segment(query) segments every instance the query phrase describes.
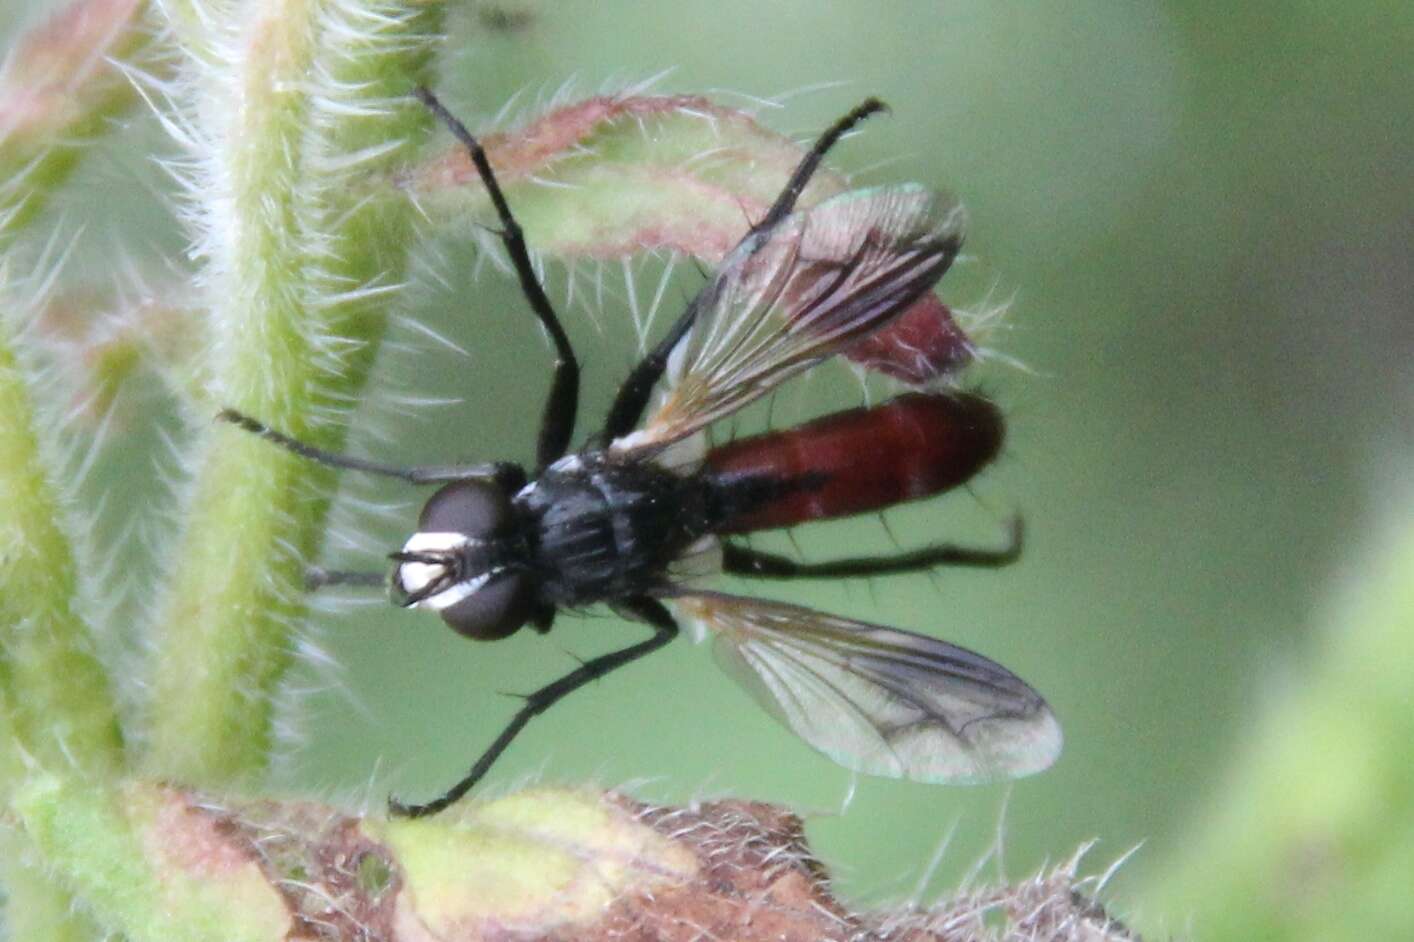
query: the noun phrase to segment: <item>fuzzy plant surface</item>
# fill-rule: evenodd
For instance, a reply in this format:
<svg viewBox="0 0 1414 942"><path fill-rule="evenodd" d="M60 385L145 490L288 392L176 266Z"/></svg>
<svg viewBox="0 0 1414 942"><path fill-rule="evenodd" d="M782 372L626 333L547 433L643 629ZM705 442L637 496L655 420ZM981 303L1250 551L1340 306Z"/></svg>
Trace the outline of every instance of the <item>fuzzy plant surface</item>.
<svg viewBox="0 0 1414 942"><path fill-rule="evenodd" d="M491 801L464 803L432 820L380 820L309 802L231 801L174 787L130 782L94 788L36 775L15 795L14 810L44 856L76 886L103 924L136 939L233 940L257 942L291 939L479 940L483 939L584 940L636 939L675 942L711 938L753 942L954 942L958 940L1120 940L1134 937L1089 896L1104 878L1078 876L1079 855L1011 886L976 886L933 908L855 912L833 897L827 871L808 851L799 818L774 806L744 801L718 801L681 808L648 805L615 793L535 788ZM122 860L122 869L100 870L94 862Z"/></svg>

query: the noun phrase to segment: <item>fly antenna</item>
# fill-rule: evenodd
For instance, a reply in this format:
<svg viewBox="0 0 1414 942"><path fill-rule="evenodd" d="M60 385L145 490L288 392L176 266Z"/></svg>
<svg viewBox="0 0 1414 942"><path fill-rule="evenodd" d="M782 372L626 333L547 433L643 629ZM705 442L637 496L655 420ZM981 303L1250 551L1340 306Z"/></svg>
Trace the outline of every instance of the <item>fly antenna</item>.
<svg viewBox="0 0 1414 942"><path fill-rule="evenodd" d="M217 420L228 423L308 460L330 467L401 479L412 484L425 484L490 478L508 487L518 488L524 484L524 473L516 464L497 462L472 465L424 466L405 467L332 452L307 443L272 428L257 419L229 407L221 410L216 416Z"/></svg>

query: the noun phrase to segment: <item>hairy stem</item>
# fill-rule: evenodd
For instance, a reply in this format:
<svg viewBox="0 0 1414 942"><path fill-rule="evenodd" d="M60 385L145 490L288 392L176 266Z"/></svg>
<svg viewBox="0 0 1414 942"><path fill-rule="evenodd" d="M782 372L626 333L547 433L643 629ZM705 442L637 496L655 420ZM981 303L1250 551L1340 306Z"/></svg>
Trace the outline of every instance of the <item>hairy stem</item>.
<svg viewBox="0 0 1414 942"><path fill-rule="evenodd" d="M107 677L94 652L92 633L76 609L77 571L55 485L49 477L55 462L47 461L35 419L27 376L12 347L10 310L0 312L0 732L0 794L8 798L29 773L32 762L72 769L77 777L108 776L123 764L123 741ZM74 914L67 894L29 866L23 836L0 831L0 856L12 933L26 927L43 935L13 936L58 939L88 937L83 919Z"/></svg>
<svg viewBox="0 0 1414 942"><path fill-rule="evenodd" d="M122 764L122 739L107 678L95 654L91 632L75 609L76 568L55 489L48 476L53 463L44 461L25 378L6 335L0 334L0 479L0 557L0 708L15 744L27 754L47 764L71 764L83 772L109 773ZM0 332L9 325L0 317Z"/></svg>
<svg viewBox="0 0 1414 942"><path fill-rule="evenodd" d="M0 310L0 712L0 794L7 796L28 772L28 761L71 764L85 774L106 774L122 765L123 745L108 679L94 655L91 634L76 610L77 573L55 488L44 461L27 381L13 348L14 311ZM109 132L138 97L122 66L152 70L153 34L146 0L76 0L18 39L0 67L0 254L7 255L81 161L85 144ZM94 927L75 907L71 895L31 862L32 852L24 836L7 831L0 835L0 879L4 886L5 920L12 937L62 941L94 938ZM0 304L9 301L0 283Z"/></svg>
<svg viewBox="0 0 1414 942"><path fill-rule="evenodd" d="M405 199L374 184L405 160L428 120L407 93L425 77L441 20L440 4L370 0L263 0L242 7L216 26L240 54L223 69L209 69L196 54L199 131L211 145L199 194L215 337L211 402L238 408L298 437L335 450L343 443L343 420L364 382L385 327L384 305L403 275L412 219ZM317 553L332 480L327 471L228 427L205 434L173 581L158 623L149 766L161 774L204 785L225 782L263 769L271 744L274 691L290 663L294 629L303 613L302 578L305 563Z"/></svg>

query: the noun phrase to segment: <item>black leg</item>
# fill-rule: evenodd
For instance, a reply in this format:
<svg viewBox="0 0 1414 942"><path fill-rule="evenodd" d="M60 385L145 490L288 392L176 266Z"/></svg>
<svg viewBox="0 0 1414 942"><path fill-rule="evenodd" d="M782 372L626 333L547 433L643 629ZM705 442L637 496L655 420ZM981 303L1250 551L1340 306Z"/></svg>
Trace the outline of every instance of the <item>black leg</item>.
<svg viewBox="0 0 1414 942"><path fill-rule="evenodd" d="M1011 522L1009 545L997 550L963 547L947 544L937 544L892 556L848 558L816 563L801 563L779 555L758 552L732 543L723 543L723 571L747 577L788 579L796 578L851 577L905 573L945 566L997 568L1016 562L1022 553L1023 529L1020 517Z"/></svg>
<svg viewBox="0 0 1414 942"><path fill-rule="evenodd" d="M786 185L764 217L753 226L752 233L767 231L776 225L793 210L796 201L828 151L848 132L861 121L877 113L888 110L886 105L877 98L871 97L863 101L839 120L822 134L796 167Z"/></svg>
<svg viewBox="0 0 1414 942"><path fill-rule="evenodd" d="M518 466L507 461L472 465L425 466L403 467L335 453L310 445L270 428L258 420L227 407L217 414L218 419L232 424L304 458L327 466L396 478L415 484L437 483L475 479L492 479L512 490L524 484L524 471Z"/></svg>
<svg viewBox="0 0 1414 942"><path fill-rule="evenodd" d="M553 382L543 410L537 452L539 472L565 454L574 430L579 392L579 366L568 338L531 264L521 228L513 216L481 145L459 120L450 114L429 89L419 86L414 93L467 149L492 201L500 223L500 236L515 269L523 292L533 311L552 339L557 355Z"/></svg>
<svg viewBox="0 0 1414 942"><path fill-rule="evenodd" d="M672 351L692 326L699 309L700 293L687 307L660 342L636 365L620 388L604 425L602 439L605 444L632 431L639 421L651 395L652 390L663 374ZM792 211L798 198L826 154L840 138L862 120L887 108L879 99L868 98L840 119L820 137L796 167L787 183L764 217L756 223L738 245L773 228Z"/></svg>
<svg viewBox="0 0 1414 942"><path fill-rule="evenodd" d="M604 446L633 430L638 423L651 395L653 388L661 377L672 351L692 326L697 314L699 293L687 307L660 342L635 366L620 388L608 414L601 437Z"/></svg>
<svg viewBox="0 0 1414 942"><path fill-rule="evenodd" d="M308 590L313 591L330 586L352 586L374 588L386 588L388 584L388 574L383 572L328 570L318 567L309 567L305 574L305 585Z"/></svg>
<svg viewBox="0 0 1414 942"><path fill-rule="evenodd" d="M483 777L497 759L529 721L572 692L593 681L664 646L678 635L678 627L670 612L656 599L641 597L627 600L619 604L624 613L647 623L655 630L651 638L615 652L591 659L558 680L541 688L525 698L525 703L498 737L476 762L466 776L440 797L424 804L408 805L390 798L389 811L394 816L416 818L437 813L460 799Z"/></svg>

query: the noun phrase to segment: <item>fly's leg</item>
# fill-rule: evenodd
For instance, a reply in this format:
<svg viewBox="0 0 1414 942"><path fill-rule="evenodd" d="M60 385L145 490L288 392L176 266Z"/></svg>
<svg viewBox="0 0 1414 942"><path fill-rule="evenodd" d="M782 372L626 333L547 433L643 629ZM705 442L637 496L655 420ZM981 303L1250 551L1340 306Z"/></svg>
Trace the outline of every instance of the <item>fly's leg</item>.
<svg viewBox="0 0 1414 942"><path fill-rule="evenodd" d="M798 578L857 577L915 572L943 566L954 566L980 568L999 568L1012 564L1020 558L1023 542L1023 526L1019 517L1011 521L1008 545L1000 549L962 547L949 544L937 544L890 556L847 558L815 563L801 563L779 555L759 552L731 543L723 543L723 571L745 577L790 579Z"/></svg>
<svg viewBox="0 0 1414 942"><path fill-rule="evenodd" d="M372 588L388 588L388 576L385 572L330 570L319 567L309 567L305 573L305 586L310 591L316 591L327 586L350 586Z"/></svg>
<svg viewBox="0 0 1414 942"><path fill-rule="evenodd" d="M662 376L672 351L691 328L699 309L699 295L687 307L660 342L636 365L620 388L608 414L601 438L605 444L630 432L639 423L653 388ZM798 198L828 151L853 127L869 116L887 109L881 101L871 97L853 109L824 132L798 164L787 183L764 217L754 225L741 242L772 229L792 211Z"/></svg>
<svg viewBox="0 0 1414 942"><path fill-rule="evenodd" d="M521 227L515 219L494 174L482 145L440 102L427 87L418 87L414 93L466 148L495 208L500 224L499 234L517 274L523 294L539 321L549 334L556 350L556 361L553 381L543 410L537 450L539 472L565 454L575 426L579 391L579 365L569 340L536 274L530 259Z"/></svg>
<svg viewBox="0 0 1414 942"><path fill-rule="evenodd" d="M764 217L752 227L752 234L770 230L793 211L795 203L826 154L841 138L860 122L871 115L888 110L887 106L877 98L871 97L866 99L841 118L821 135L796 167L786 185Z"/></svg>
<svg viewBox="0 0 1414 942"><path fill-rule="evenodd" d="M217 414L218 419L235 425L245 431L258 436L301 457L327 466L400 479L413 484L425 484L477 479L491 479L512 489L524 485L524 471L514 464L506 462L484 463L473 465L418 466L404 467L331 452L306 443L271 428L258 420L228 407Z"/></svg>
<svg viewBox="0 0 1414 942"><path fill-rule="evenodd" d="M527 696L524 704L491 746L480 756L467 775L440 797L424 804L406 804L390 798L389 811L394 816L416 818L437 813L460 799L486 774L496 760L532 718L544 712L564 697L583 686L664 646L677 636L679 629L671 613L657 600L646 597L634 597L618 603L618 607L626 614L646 623L653 629L654 634L646 640L585 662L577 669Z"/></svg>

